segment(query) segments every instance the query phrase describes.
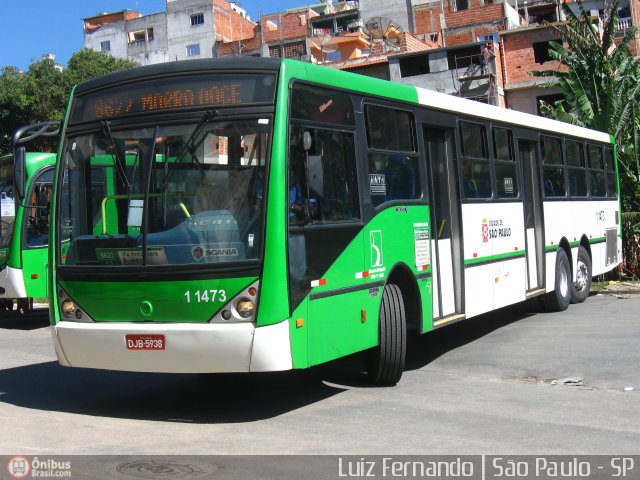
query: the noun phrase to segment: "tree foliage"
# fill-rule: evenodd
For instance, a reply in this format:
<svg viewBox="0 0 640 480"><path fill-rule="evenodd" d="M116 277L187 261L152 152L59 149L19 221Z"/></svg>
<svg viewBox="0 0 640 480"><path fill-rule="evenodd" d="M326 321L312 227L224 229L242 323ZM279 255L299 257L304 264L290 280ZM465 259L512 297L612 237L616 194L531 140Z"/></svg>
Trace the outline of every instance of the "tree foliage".
<svg viewBox="0 0 640 480"><path fill-rule="evenodd" d="M137 63L129 60L116 58L108 54L87 49L83 49L73 54L68 63L68 67L64 70L51 59L46 58L32 62L27 71L23 72L14 67L8 66L0 69L0 154L9 152L11 148L11 136L16 129L24 125L50 120L62 120L72 87L76 84L111 72L136 67Z"/></svg>
<svg viewBox="0 0 640 480"><path fill-rule="evenodd" d="M565 45L551 41L549 55L567 68L560 70L541 70L530 72L535 76L546 77L551 80L546 86L561 89L565 98L565 102L557 102L553 105L542 103L541 108L543 115L566 122L606 132L614 136L618 146L619 171L623 187L622 196L625 210L640 210L640 174L636 152L636 132L639 126L640 110L637 106L640 99L640 60L631 56L629 44L636 34L635 28L628 30L618 44L614 43L618 21L618 1L606 6L604 16L597 25L583 6L582 0L577 0L580 16L576 15L566 3L561 3L567 21L547 26L561 36Z"/></svg>

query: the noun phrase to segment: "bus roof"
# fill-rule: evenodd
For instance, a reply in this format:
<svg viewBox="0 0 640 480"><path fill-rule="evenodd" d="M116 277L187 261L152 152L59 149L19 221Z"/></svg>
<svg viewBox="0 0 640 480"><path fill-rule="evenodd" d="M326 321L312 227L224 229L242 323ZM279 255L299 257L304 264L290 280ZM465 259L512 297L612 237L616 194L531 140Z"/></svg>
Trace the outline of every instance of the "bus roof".
<svg viewBox="0 0 640 480"><path fill-rule="evenodd" d="M142 77L155 77L173 74L192 74L204 72L211 69L217 69L230 71L237 70L269 71L278 72L282 66L291 71L292 77L300 77L339 88L424 105L438 110L518 125L524 128L531 128L609 143L611 139L609 134L534 115L494 106L422 88L361 75L288 59L245 57L220 58L189 60L150 65L113 73L79 84L74 91L77 96L103 86L130 81Z"/></svg>

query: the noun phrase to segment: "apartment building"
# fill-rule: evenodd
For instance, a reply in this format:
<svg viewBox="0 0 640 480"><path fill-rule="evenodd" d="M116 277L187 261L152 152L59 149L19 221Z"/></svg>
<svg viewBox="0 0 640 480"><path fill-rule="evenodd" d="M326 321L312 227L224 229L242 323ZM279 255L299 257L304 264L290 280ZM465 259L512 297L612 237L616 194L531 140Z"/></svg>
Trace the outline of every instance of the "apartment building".
<svg viewBox="0 0 640 480"><path fill-rule="evenodd" d="M254 36L255 25L241 8L224 0L166 0L166 11L148 15L131 10L126 10L119 12L103 13L84 19L84 48L107 52L117 57L131 59L143 65L194 58L204 58L217 56L217 45L222 42L240 41Z"/></svg>
<svg viewBox="0 0 640 480"><path fill-rule="evenodd" d="M558 39L545 23L564 21L560 0L331 0L261 16L258 23L251 22L241 8L224 0L167 0L167 11L145 16L130 10L98 15L85 20L85 46L135 60L143 64L215 56L255 56L299 59L365 75L392 80L530 113L538 113L540 100L554 101L562 97L559 91L543 87L547 80L530 76L532 70L562 68L548 56L549 41ZM621 38L631 27L640 25L640 0L621 0L617 35ZM592 16L602 15L605 0L589 0L584 4ZM482 68L482 51L489 42L494 46L487 69ZM631 44L632 52L640 52L637 37Z"/></svg>

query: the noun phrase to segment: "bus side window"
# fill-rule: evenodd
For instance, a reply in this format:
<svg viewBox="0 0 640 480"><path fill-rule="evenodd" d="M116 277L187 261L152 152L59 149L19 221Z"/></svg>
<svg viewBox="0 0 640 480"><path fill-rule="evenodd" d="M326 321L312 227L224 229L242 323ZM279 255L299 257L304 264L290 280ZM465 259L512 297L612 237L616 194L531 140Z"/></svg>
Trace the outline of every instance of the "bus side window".
<svg viewBox="0 0 640 480"><path fill-rule="evenodd" d="M311 139L310 149L305 152L302 140L304 134L302 127L293 127L290 142L289 183L288 182L289 220L290 224L319 223L335 222L360 219L359 198L357 188L354 139L352 133L322 129L306 129Z"/></svg>
<svg viewBox="0 0 640 480"><path fill-rule="evenodd" d="M462 150L462 182L466 199L487 199L492 197L490 161L488 153L487 138L486 130L484 125L463 121L461 121L459 125Z"/></svg>
<svg viewBox="0 0 640 480"><path fill-rule="evenodd" d="M29 205L31 208L26 209L28 214L25 239L27 247L40 247L48 244L49 220L52 190L53 174L53 168L41 173L34 179L33 188L29 197Z"/></svg>
<svg viewBox="0 0 640 480"><path fill-rule="evenodd" d="M541 136L541 147L543 171L543 185L546 198L553 197L565 197L566 193L565 168L562 145L560 138L545 136Z"/></svg>
<svg viewBox="0 0 640 480"><path fill-rule="evenodd" d="M413 113L381 106L366 105L369 186L372 204L375 208L387 201L400 200L413 200L421 197L416 141L415 124Z"/></svg>

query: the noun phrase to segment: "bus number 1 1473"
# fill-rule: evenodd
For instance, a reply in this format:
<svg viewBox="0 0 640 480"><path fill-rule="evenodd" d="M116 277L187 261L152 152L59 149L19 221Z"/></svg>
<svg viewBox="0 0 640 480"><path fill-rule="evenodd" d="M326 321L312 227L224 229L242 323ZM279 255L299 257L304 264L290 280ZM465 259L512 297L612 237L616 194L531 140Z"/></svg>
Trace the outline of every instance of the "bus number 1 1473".
<svg viewBox="0 0 640 480"><path fill-rule="evenodd" d="M218 290L198 290L192 293L190 291L186 291L184 295L188 303L192 303L192 297L194 303L212 303L217 301L221 302L225 302L227 300L226 291L222 289Z"/></svg>

